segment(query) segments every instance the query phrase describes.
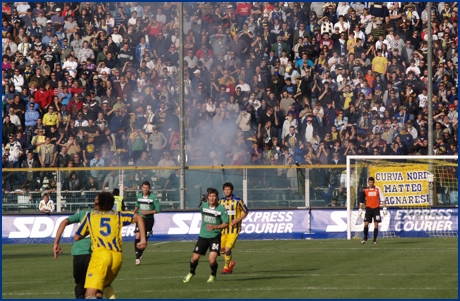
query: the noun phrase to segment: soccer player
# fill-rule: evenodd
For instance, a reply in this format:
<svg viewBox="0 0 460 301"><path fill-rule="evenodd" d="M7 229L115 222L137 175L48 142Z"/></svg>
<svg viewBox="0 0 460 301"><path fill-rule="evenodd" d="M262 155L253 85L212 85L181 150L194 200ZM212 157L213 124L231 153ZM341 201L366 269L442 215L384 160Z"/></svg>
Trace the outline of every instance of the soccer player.
<svg viewBox="0 0 460 301"><path fill-rule="evenodd" d="M110 286L113 281L116 277L121 267L123 259L122 250L122 227L135 222L139 228L140 234L140 240L137 246L140 249L145 249L147 245L146 241L145 228L142 217L135 213L127 211L121 212L117 212L112 209L114 205L114 198L113 194L106 192L99 193L99 209L86 213L80 226L74 236L74 240L77 241L82 239L89 234L91 240L93 252L91 258L88 268L85 281L86 299L96 299L96 295L101 293L105 288Z"/></svg>
<svg viewBox="0 0 460 301"><path fill-rule="evenodd" d="M73 255L73 275L76 286L75 287L75 293L76 299L85 299L85 293L86 291L84 287L86 274L91 256L91 241L89 237L77 241L72 245L71 255ZM59 225L54 242L53 250L56 261L61 253L62 255L62 249L59 244L62 234L67 226L76 223L80 223L86 215L89 210L82 210L63 220ZM94 209L98 211L98 196L96 196L94 200ZM113 297L111 296L107 298Z"/></svg>
<svg viewBox="0 0 460 301"><path fill-rule="evenodd" d="M218 269L217 258L220 254L221 230L228 227L228 215L226 210L218 201L218 191L213 188L208 188L207 202L204 202L200 208L200 211L202 216L202 220L199 237L194 249L190 264L190 271L183 280L184 283L188 283L193 277L200 257L206 255L207 250L209 249L209 258L208 258L211 270L211 274L207 281L209 284L215 281L217 270Z"/></svg>
<svg viewBox="0 0 460 301"><path fill-rule="evenodd" d="M373 177L368 177L368 188L364 188L363 195L364 199L366 208L364 220L364 237L360 244L364 244L368 238L368 228L369 222L374 221L374 227L373 244L377 244L378 229L378 225L381 221L380 208L380 202L383 206L383 214L387 216L387 211L385 199L380 187L374 186L375 181ZM360 203L359 210L359 214L361 217L362 213L363 203Z"/></svg>
<svg viewBox="0 0 460 301"><path fill-rule="evenodd" d="M147 239L151 234L153 229L154 223L154 214L161 213L161 207L156 197L150 190L150 183L146 180L142 185L142 193L136 195L136 199L137 198L134 210L135 213L137 213L144 218L145 228L146 233L145 234ZM135 264L140 266L143 250L137 247L140 237L140 230L136 225L135 234L136 235L134 244L136 256Z"/></svg>
<svg viewBox="0 0 460 301"><path fill-rule="evenodd" d="M229 219L229 226L222 230L221 245L221 253L223 253L225 262L222 274L227 274L232 273L235 263L232 259L232 250L235 246L236 241L241 230L242 221L248 214L248 208L241 198L237 197L233 194L234 187L232 183L226 182L223 186L223 190L225 197L221 198L219 202L222 205L226 208Z"/></svg>

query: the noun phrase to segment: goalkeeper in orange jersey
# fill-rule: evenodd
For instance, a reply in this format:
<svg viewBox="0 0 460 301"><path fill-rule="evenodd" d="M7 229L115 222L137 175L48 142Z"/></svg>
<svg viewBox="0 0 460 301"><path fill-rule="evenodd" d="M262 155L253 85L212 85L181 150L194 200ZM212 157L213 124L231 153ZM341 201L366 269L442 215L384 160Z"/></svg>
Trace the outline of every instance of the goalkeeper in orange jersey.
<svg viewBox="0 0 460 301"><path fill-rule="evenodd" d="M237 197L233 194L234 187L232 183L228 182L223 184L223 190L225 197L221 198L219 202L222 205L226 208L229 218L229 226L222 230L221 241L221 252L224 256L225 263L221 274L227 274L232 273L235 263L232 259L232 252L241 229L242 220L248 215L248 208L241 198Z"/></svg>
<svg viewBox="0 0 460 301"><path fill-rule="evenodd" d="M375 180L373 177L369 177L368 182L368 187L363 190L366 209L364 219L364 237L360 244L363 244L367 241L369 228L368 229L369 222L374 221L374 227L373 244L377 244L378 229L378 225L381 221L380 208L380 202L383 206L383 215L387 215L387 211L385 199L380 187L374 186ZM360 202L359 209L359 215L362 216L362 209L364 204Z"/></svg>

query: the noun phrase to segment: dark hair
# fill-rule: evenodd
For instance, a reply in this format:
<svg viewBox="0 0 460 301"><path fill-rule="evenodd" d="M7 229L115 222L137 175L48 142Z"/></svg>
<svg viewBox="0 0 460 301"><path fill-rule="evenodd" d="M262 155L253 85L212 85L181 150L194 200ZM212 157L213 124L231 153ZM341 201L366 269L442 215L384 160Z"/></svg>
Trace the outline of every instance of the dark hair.
<svg viewBox="0 0 460 301"><path fill-rule="evenodd" d="M228 186L232 191L233 193L234 188L233 184L231 182L227 182L223 184L223 189L227 188Z"/></svg>
<svg viewBox="0 0 460 301"><path fill-rule="evenodd" d="M119 196L120 194L120 190L118 188L114 188L116 189L113 189L113 195L115 196Z"/></svg>
<svg viewBox="0 0 460 301"><path fill-rule="evenodd" d="M375 182L375 181L374 177L369 177L368 180L371 181Z"/></svg>
<svg viewBox="0 0 460 301"><path fill-rule="evenodd" d="M109 192L100 192L102 193L98 194L99 202L99 207L101 211L109 211L113 209L115 199L114 198L113 194Z"/></svg>
<svg viewBox="0 0 460 301"><path fill-rule="evenodd" d="M208 188L207 191L208 195L211 194L215 194L218 199L219 195L219 194L217 189L213 188Z"/></svg>
<svg viewBox="0 0 460 301"><path fill-rule="evenodd" d="M142 186L146 185L149 186L150 189L151 186L149 181L146 181L142 183Z"/></svg>

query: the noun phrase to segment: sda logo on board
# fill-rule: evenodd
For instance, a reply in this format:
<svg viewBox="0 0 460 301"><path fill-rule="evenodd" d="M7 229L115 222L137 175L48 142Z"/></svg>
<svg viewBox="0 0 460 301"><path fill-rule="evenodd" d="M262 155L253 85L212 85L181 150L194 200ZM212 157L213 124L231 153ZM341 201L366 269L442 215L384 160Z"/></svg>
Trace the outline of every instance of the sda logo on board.
<svg viewBox="0 0 460 301"><path fill-rule="evenodd" d="M326 232L347 232L347 211L332 211L330 217L334 224L329 224L326 228ZM363 217L364 216L360 217L358 211L351 211L351 232L358 232L363 231L363 226L364 222ZM389 211L388 215L384 216L382 214L382 221L379 225L379 231L388 231L391 219L391 214ZM374 227L374 223L369 223L369 231L373 230Z"/></svg>
<svg viewBox="0 0 460 301"><path fill-rule="evenodd" d="M8 238L40 238L55 237L58 228L61 221L67 218L65 215L54 220L53 218L40 216L41 217L18 217L13 220L13 224L17 231L10 231ZM77 228L73 229L74 225L70 225L64 229L62 237L71 237Z"/></svg>
<svg viewBox="0 0 460 301"><path fill-rule="evenodd" d="M30 239L51 238L55 238L60 224L67 216L54 217L42 216L35 217L31 216L29 217L17 217L13 219L13 227L14 231L9 232L8 237L10 239ZM72 238L79 224L73 224L66 227L62 235L63 238ZM122 237L134 236L135 225L130 225L122 228Z"/></svg>

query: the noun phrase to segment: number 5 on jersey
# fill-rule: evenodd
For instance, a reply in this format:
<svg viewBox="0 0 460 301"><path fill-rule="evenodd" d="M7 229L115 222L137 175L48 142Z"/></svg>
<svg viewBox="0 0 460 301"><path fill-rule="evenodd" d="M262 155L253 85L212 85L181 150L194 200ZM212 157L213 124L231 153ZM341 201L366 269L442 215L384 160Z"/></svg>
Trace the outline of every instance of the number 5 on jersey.
<svg viewBox="0 0 460 301"><path fill-rule="evenodd" d="M101 218L100 223L100 231L101 235L105 236L109 236L111 233L111 227L109 223L110 222L110 218ZM107 231L103 231L104 227L106 230Z"/></svg>

